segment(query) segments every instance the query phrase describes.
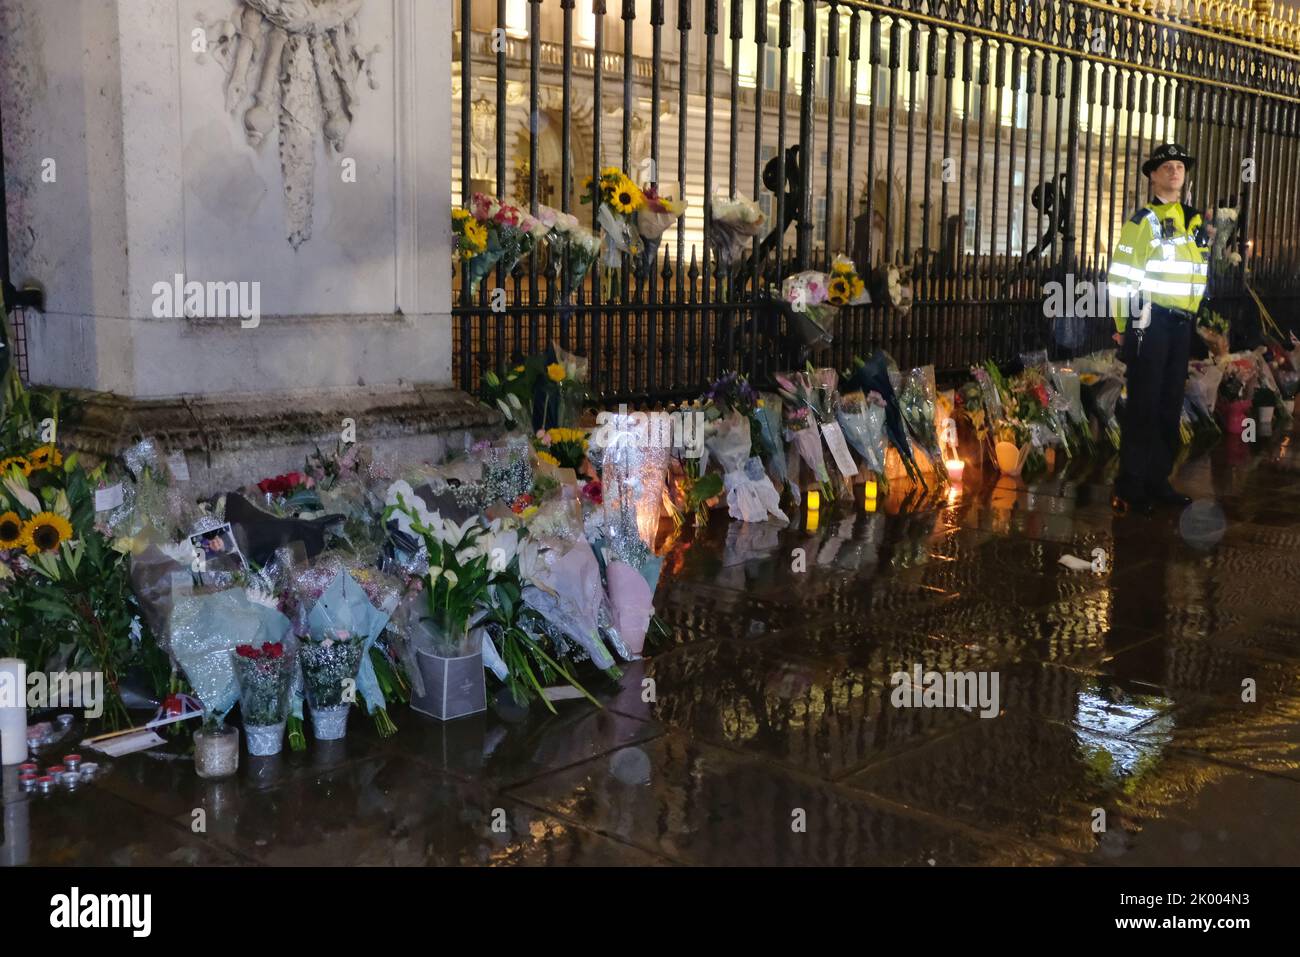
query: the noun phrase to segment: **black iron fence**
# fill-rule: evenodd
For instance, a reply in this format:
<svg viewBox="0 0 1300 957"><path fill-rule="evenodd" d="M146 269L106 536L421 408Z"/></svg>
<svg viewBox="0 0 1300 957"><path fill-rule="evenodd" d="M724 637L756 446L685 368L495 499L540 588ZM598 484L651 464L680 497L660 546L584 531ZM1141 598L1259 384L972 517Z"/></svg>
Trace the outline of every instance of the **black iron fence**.
<svg viewBox="0 0 1300 957"><path fill-rule="evenodd" d="M691 204L651 261L626 256L613 279L596 269L578 285L541 252L485 282L474 298L455 274L454 373L462 388L476 389L482 373L556 344L590 358L592 387L604 401L655 401L693 395L723 370L739 369L758 379L810 356L792 313L771 297L785 276L846 253L869 279L873 303L841 310L832 341L811 353L816 361L842 366L880 346L906 365L934 363L941 375L1038 347L1067 355L1105 346L1114 327L1105 315L1047 316L1044 291L1057 281L1068 290L1104 280L1108 255L1123 223L1147 199L1140 164L1160 142L1179 141L1200 159L1188 182L1188 202L1236 210L1238 267L1216 270L1210 287L1214 306L1249 327L1256 310L1243 285L1248 280L1285 324L1300 289L1296 280L1300 86L1295 25L1264 12L1218 3L1147 2L1157 16L1086 0L950 2L839 0L461 0L457 38L460 160L452 184L464 203L478 190L536 209L543 202L595 223L594 210L580 204L582 180L618 164L640 183L688 199ZM716 191L760 200L774 228L739 261L722 268L711 245L709 197Z"/></svg>

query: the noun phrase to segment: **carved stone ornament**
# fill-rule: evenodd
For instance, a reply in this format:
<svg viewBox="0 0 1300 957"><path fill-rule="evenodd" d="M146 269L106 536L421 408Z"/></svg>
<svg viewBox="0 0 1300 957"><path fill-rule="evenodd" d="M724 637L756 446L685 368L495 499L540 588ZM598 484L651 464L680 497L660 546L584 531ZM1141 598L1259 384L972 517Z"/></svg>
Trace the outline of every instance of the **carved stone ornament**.
<svg viewBox="0 0 1300 957"><path fill-rule="evenodd" d="M364 0L240 0L232 22L219 22L208 29L210 39L215 34L214 57L226 68L226 108L233 114L243 109L243 126L248 143L257 148L274 129L278 134L288 240L295 250L311 238L318 131L324 134L326 149L341 153L359 105L358 84L364 71L370 89L377 89L372 60L380 47L364 50L359 42L357 17Z"/></svg>

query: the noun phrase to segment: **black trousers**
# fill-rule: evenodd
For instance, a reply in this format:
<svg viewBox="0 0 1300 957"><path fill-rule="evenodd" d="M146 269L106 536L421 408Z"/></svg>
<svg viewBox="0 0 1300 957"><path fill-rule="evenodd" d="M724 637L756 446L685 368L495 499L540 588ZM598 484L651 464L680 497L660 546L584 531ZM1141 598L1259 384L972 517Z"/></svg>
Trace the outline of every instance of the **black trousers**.
<svg viewBox="0 0 1300 957"><path fill-rule="evenodd" d="M1192 321L1159 306L1152 306L1151 324L1144 331L1139 350L1137 336L1130 324L1119 358L1127 364L1127 397L1121 429L1120 472L1115 488L1116 494L1130 500L1139 499L1165 490L1180 443L1179 425L1184 398L1192 333Z"/></svg>

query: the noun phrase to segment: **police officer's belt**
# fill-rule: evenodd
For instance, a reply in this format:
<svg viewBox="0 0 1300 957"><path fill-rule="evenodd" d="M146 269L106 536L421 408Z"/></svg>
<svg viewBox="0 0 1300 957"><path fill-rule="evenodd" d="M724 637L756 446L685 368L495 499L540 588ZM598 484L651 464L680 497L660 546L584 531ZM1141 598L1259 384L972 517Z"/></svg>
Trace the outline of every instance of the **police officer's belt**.
<svg viewBox="0 0 1300 957"><path fill-rule="evenodd" d="M1153 313L1158 310L1174 318L1185 321L1195 321L1196 315L1186 310L1168 307L1156 304L1152 304Z"/></svg>

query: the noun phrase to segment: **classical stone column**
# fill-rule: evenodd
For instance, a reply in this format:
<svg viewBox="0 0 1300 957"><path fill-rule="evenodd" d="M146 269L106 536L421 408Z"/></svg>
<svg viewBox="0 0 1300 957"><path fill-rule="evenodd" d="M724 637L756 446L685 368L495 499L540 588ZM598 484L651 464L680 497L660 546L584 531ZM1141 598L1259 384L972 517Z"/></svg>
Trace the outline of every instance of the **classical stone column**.
<svg viewBox="0 0 1300 957"><path fill-rule="evenodd" d="M491 424L491 413L451 386L450 261L451 4L421 0L0 0L0 61L11 251L15 285L38 282L46 291L46 312L27 314L31 382L88 392L86 417L65 441L108 455L140 434L155 434L171 451L186 451L195 484L216 488L295 466L316 443L332 448L347 419L355 421L357 441L434 461L467 430Z"/></svg>

